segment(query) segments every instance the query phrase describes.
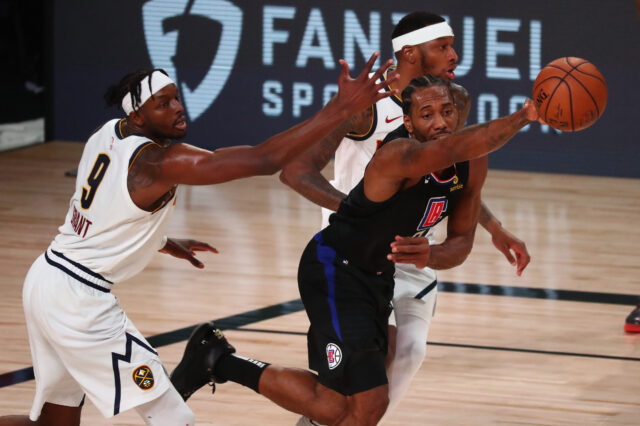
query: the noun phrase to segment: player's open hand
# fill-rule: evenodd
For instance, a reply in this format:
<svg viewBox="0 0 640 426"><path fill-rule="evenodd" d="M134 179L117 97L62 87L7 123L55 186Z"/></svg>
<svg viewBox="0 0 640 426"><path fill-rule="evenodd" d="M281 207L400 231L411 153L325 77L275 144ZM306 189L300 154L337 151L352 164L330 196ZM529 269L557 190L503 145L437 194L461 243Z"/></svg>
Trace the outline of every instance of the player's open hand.
<svg viewBox="0 0 640 426"><path fill-rule="evenodd" d="M218 250L206 243L190 239L178 239L168 238L165 246L162 249L158 250L163 253L169 254L177 258L188 260L192 265L200 269L204 268L204 264L195 257L197 251L207 251L215 253L218 253Z"/></svg>
<svg viewBox="0 0 640 426"><path fill-rule="evenodd" d="M387 255L387 259L396 263L412 264L421 269L428 265L427 264L430 256L430 245L428 239L423 237L406 237L396 236L394 241L390 244L391 248L391 253Z"/></svg>
<svg viewBox="0 0 640 426"><path fill-rule="evenodd" d="M504 228L500 227L498 228L500 229L492 233L492 241L494 245L499 251L503 253L511 265L515 266L517 275L520 276L529 263L531 258L524 242L516 237Z"/></svg>
<svg viewBox="0 0 640 426"><path fill-rule="evenodd" d="M370 106L379 100L398 93L396 89L389 91L380 92L381 89L397 79L400 76L396 74L391 78L377 83L380 78L393 63L392 59L387 60L370 78L369 75L375 62L379 56L379 52L375 52L370 58L359 76L354 79L350 77L349 71L349 67L346 61L340 58L341 70L338 82L339 90L336 96L336 101L343 110L349 116Z"/></svg>

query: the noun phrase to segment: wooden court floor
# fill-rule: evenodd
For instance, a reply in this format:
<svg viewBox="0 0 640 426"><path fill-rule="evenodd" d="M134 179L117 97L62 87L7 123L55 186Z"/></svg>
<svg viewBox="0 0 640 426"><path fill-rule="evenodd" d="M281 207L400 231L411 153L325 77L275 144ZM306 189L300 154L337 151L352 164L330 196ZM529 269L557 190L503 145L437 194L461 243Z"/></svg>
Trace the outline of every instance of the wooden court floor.
<svg viewBox="0 0 640 426"><path fill-rule="evenodd" d="M622 323L640 294L640 180L514 172L491 170L482 197L507 228L526 241L533 260L522 277L517 277L512 267L492 245L487 233L479 228L473 252L463 266L438 274L442 285L430 333L426 359L401 405L384 421L390 425L640 425L640 335L625 335ZM319 209L286 187L275 176L248 179L210 187L182 187L178 194L178 205L170 226L170 236L199 238L214 245L221 253L202 255L206 268L199 271L186 262L158 254L148 268L132 280L117 284L115 292L126 312L145 336L150 336L170 372L180 359L184 344L176 331L206 320L219 319L230 329L225 333L239 353L273 363L305 368L307 316L299 309L296 275L299 254L320 223ZM21 302L21 283L32 261L47 247L64 217L75 182L63 173L76 167L83 144L55 142L0 154L0 378L32 366ZM189 399L199 425L294 425L297 418L251 391L231 383L219 386L213 397L206 388ZM0 387L0 415L27 413L34 395L33 379ZM135 412L127 412L106 421L89 401L83 411L83 425L119 425L142 424Z"/></svg>

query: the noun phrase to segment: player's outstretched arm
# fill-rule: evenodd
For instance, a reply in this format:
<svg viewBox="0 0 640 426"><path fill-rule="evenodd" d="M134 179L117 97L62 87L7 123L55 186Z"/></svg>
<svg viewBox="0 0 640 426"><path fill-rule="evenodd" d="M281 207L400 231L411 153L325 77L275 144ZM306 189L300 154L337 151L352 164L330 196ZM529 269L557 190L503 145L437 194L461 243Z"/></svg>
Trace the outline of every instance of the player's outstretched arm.
<svg viewBox="0 0 640 426"><path fill-rule="evenodd" d="M305 151L283 167L279 177L282 182L312 202L320 206L336 211L346 194L336 189L321 172L332 158L341 141L349 131L351 120L346 120L321 141Z"/></svg>
<svg viewBox="0 0 640 426"><path fill-rule="evenodd" d="M385 185L375 190L375 195L370 191L371 187L365 187L366 196L373 201L385 200L398 190L398 186L404 179L421 177L431 172L444 169L456 163L481 157L500 148L522 128L526 125L539 119L538 113L533 102L529 98L522 109L506 117L499 118L488 122L467 127L448 136L423 143L410 139L399 139L382 147L376 154L369 165L365 179L366 186L367 175L372 176L376 174L384 179L375 179L378 183L383 182Z"/></svg>
<svg viewBox="0 0 640 426"><path fill-rule="evenodd" d="M211 153L185 144L178 144L168 148L162 165L161 178L167 182L198 185L218 183L255 175L267 175L275 173L283 166L314 143L319 141L341 123L357 112L385 97L389 96L388 92L379 92L384 82L376 83L380 77L393 62L389 60L375 72L372 77L368 76L378 55L377 51L369 60L361 74L355 78L350 78L348 65L344 60L340 61L342 68L338 82L339 90L337 95L321 110L308 120L270 138L256 146Z"/></svg>
<svg viewBox="0 0 640 426"><path fill-rule="evenodd" d="M309 200L322 207L336 211L346 194L334 188L321 172L332 158L344 137L349 133L358 133L370 128L373 118L373 107L367 107L341 124L318 143L313 145L284 166L280 174L281 181Z"/></svg>
<svg viewBox="0 0 640 426"><path fill-rule="evenodd" d="M501 223L491 212L483 201L478 221L491 235L493 244L499 251L503 253L506 258L512 265L516 266L516 272L519 277L529 263L531 258L525 243L503 227Z"/></svg>
<svg viewBox="0 0 640 426"><path fill-rule="evenodd" d="M519 277L530 261L530 256L524 242L511 233L501 225L501 223L491 212L484 202L482 202L479 218L479 223L491 234L493 244L507 259L512 265L516 266L516 272ZM464 87L455 83L451 83L451 90L459 119L456 127L456 131L462 129L470 111L471 99L470 95Z"/></svg>

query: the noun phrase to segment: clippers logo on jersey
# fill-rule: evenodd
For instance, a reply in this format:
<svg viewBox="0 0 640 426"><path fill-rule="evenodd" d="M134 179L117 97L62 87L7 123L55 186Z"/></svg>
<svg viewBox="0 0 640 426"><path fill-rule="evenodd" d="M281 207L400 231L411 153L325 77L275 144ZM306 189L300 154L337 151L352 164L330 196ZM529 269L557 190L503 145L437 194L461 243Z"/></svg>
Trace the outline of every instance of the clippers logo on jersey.
<svg viewBox="0 0 640 426"><path fill-rule="evenodd" d="M327 357L328 365L329 369L332 370L336 368L340 363L342 359L342 355L341 350L337 345L333 343L329 343L326 348Z"/></svg>
<svg viewBox="0 0 640 426"><path fill-rule="evenodd" d="M426 229L431 227L437 223L444 212L446 212L448 201L446 197L436 197L429 199L424 215L417 229L419 231Z"/></svg>
<svg viewBox="0 0 640 426"><path fill-rule="evenodd" d="M151 389L154 385L155 381L151 370L147 365L143 365L136 368L133 373L132 376L134 383L141 389L145 391Z"/></svg>

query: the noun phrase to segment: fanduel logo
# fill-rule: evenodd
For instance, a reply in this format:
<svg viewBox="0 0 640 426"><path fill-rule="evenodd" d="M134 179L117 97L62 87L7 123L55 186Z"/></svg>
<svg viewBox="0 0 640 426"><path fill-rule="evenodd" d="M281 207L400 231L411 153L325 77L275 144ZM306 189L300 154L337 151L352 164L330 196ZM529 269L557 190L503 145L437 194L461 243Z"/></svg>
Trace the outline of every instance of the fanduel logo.
<svg viewBox="0 0 640 426"><path fill-rule="evenodd" d="M151 62L155 68L163 68L181 89L183 100L189 120L194 121L210 107L224 87L234 65L238 50L242 31L242 10L227 0L151 0L144 4L142 10L144 33ZM220 40L210 65L203 78L196 83L188 84L189 76L181 77L179 68L181 59L184 55L179 53L179 44L190 42L197 43L197 46L208 49L207 39L191 40L181 32L186 32L191 28L201 28L211 24L220 26Z"/></svg>

